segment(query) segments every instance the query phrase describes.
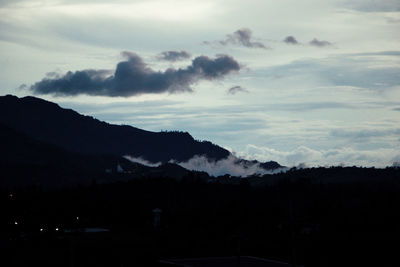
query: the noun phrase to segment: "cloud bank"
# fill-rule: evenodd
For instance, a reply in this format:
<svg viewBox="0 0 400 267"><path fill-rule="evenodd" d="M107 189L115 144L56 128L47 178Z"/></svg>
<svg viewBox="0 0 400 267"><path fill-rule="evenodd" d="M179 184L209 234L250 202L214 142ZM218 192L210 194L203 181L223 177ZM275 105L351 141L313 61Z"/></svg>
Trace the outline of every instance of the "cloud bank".
<svg viewBox="0 0 400 267"><path fill-rule="evenodd" d="M291 36L287 36L284 40L285 43L290 44L296 45L299 44L295 37Z"/></svg>
<svg viewBox="0 0 400 267"><path fill-rule="evenodd" d="M113 76L109 70L95 70L91 69L73 72L69 71L65 75L61 76L52 74L31 86L29 89L38 94L69 95L76 95L81 94L116 97L117 96L127 97L136 95L152 93L176 93L192 91L191 85L201 80L213 80L222 78L229 74L240 70L240 65L233 57L226 55L219 55L214 59L204 56L200 56L193 59L192 64L183 69L178 69L170 68L163 72L151 69L137 54L129 52L122 52L127 61L118 62Z"/></svg>
<svg viewBox="0 0 400 267"><path fill-rule="evenodd" d="M162 60L175 62L176 61L188 59L191 57L191 54L185 51L164 51L157 57Z"/></svg>
<svg viewBox="0 0 400 267"><path fill-rule="evenodd" d="M232 155L218 161L211 161L206 157L197 155L185 162L173 162L185 168L191 170L208 172L207 173L212 176L219 176L223 175L228 174L232 176L245 177L252 175L259 174L261 175L268 174L278 173L286 170L286 168L271 170L266 170L260 167L260 163L246 162L240 161L240 159Z"/></svg>
<svg viewBox="0 0 400 267"><path fill-rule="evenodd" d="M273 170L265 170L264 168L260 167L260 163L240 161L240 159L232 155L224 159L218 161L210 160L204 156L195 155L194 157L185 162L179 162L172 160L169 162L179 165L184 168L189 170L206 172L212 176L219 176L228 174L232 176L242 177L246 177L251 175L260 174L260 175L277 173L288 170L286 168L277 169ZM161 165L161 162L153 163L139 157L139 158L128 156L123 156L127 159L133 162L139 163L146 166L153 167L157 167Z"/></svg>
<svg viewBox="0 0 400 267"><path fill-rule="evenodd" d="M315 38L309 42L310 45L318 47L323 47L330 46L333 44L327 41L321 40L319 40Z"/></svg>
<svg viewBox="0 0 400 267"><path fill-rule="evenodd" d="M226 39L218 42L224 46L230 44L248 47L251 48L258 48L267 49L267 48L263 43L259 42L254 42L251 40L252 36L252 32L250 29L244 28L238 30L231 34L228 34Z"/></svg>
<svg viewBox="0 0 400 267"><path fill-rule="evenodd" d="M319 40L316 38L315 38L308 43L308 44L312 46L319 47L325 47L334 45L331 42L323 40ZM300 45L301 43L293 36L288 36L282 41L285 43L291 45Z"/></svg>
<svg viewBox="0 0 400 267"><path fill-rule="evenodd" d="M360 150L349 147L345 147L328 149L315 149L304 146L300 146L291 151L279 151L272 148L252 145L248 145L245 151L237 154L243 158L256 158L259 160L266 160L272 158L282 164L288 166L296 166L304 163L308 166L321 166L322 163L325 166L367 166L383 167L390 166L394 163L400 161L400 154L397 149L384 148L365 150Z"/></svg>

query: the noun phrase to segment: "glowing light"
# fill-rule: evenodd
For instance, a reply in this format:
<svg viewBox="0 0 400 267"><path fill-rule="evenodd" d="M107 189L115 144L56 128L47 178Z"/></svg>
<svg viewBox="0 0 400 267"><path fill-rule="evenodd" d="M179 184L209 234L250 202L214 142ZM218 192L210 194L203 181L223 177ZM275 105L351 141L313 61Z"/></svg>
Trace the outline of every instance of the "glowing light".
<svg viewBox="0 0 400 267"><path fill-rule="evenodd" d="M40 232L43 232L44 229L42 228L40 228Z"/></svg>
<svg viewBox="0 0 400 267"><path fill-rule="evenodd" d="M16 221L13 223L16 225L18 225L18 222Z"/></svg>
<svg viewBox="0 0 400 267"><path fill-rule="evenodd" d="M55 228L56 231L59 231L59 228Z"/></svg>

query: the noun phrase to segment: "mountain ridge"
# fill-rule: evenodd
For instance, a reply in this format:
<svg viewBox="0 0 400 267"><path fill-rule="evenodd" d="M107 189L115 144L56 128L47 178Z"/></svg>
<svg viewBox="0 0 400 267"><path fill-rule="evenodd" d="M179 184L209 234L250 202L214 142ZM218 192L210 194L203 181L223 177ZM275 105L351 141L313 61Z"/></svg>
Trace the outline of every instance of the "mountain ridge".
<svg viewBox="0 0 400 267"><path fill-rule="evenodd" d="M188 132L152 132L126 125L115 125L104 122L89 116L82 115L71 109L65 109L54 103L31 96L20 98L10 95L0 97L0 123L30 136L40 141L56 145L71 151L87 154L111 154L120 156L129 155L136 157L141 157L149 161L166 163L171 160L184 161L189 159L196 155L204 155L211 159L219 160L228 156L230 152L208 141L196 141Z"/></svg>
<svg viewBox="0 0 400 267"><path fill-rule="evenodd" d="M134 158L140 158L152 163L185 162L196 156L205 156L209 162L225 159L232 155L229 151L208 141L197 141L188 132L174 131L153 132L127 125L116 125L101 121L91 116L83 115L71 109L62 108L57 104L37 97L29 96L19 98L12 95L0 96L0 123L14 130L46 144L54 145L66 150L80 154L97 155L130 156ZM257 164L263 169L272 170L283 168L280 164L274 161L263 162L245 160L238 158L234 163L246 166Z"/></svg>

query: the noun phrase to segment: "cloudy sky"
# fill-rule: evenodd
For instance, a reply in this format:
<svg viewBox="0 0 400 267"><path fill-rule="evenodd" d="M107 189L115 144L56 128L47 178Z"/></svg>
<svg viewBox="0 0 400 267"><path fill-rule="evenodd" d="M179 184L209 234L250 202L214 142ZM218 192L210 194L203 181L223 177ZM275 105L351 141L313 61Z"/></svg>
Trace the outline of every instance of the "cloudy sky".
<svg viewBox="0 0 400 267"><path fill-rule="evenodd" d="M340 0L224 1L220 0L98 1L90 0L48 1L0 0L0 94L35 95L111 123L131 125L153 131L168 130L189 131L196 139L209 140L233 151L238 155L249 159L274 160L289 166L305 163L309 166L339 165L386 166L400 161L400 0Z"/></svg>

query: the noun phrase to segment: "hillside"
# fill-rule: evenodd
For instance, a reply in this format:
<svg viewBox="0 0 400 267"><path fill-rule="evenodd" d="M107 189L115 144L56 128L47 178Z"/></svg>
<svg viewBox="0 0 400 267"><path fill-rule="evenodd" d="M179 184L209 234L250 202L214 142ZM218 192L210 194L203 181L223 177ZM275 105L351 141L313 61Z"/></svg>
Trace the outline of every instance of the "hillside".
<svg viewBox="0 0 400 267"><path fill-rule="evenodd" d="M87 116L82 115L70 109L64 109L54 103L30 96L21 98L15 96L7 95L0 98L0 123L34 138L40 141L59 146L70 151L87 154L107 154L119 156L128 155L140 157L152 162L167 162L172 159L179 161L185 161L196 155L204 155L211 159L218 160L227 157L230 153L225 149L206 141L201 142L197 141L187 132L152 132L125 125L112 125Z"/></svg>

